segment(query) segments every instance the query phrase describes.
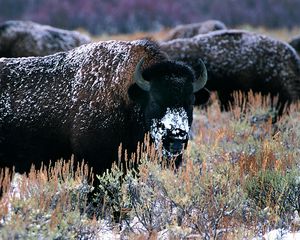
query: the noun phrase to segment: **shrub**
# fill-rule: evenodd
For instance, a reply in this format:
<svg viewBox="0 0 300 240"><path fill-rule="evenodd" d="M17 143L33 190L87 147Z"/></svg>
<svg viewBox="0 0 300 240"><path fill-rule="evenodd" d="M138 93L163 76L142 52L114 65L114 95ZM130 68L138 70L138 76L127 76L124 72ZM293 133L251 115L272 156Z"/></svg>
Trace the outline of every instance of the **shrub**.
<svg viewBox="0 0 300 240"><path fill-rule="evenodd" d="M195 109L192 138L183 157L182 165L178 168L174 168L174 160L168 161L162 157L161 149L155 149L146 135L144 142L138 145L136 153L130 156L120 147L119 160L113 167L97 177L98 185L92 206L86 207L87 194L91 194L90 173L86 165L81 164L74 170L73 161L67 162L60 161L48 168L42 167L39 171L32 169L28 175L19 175L6 169L0 175L1 190L3 195L0 201L0 238L96 238L103 237L103 230L109 230L114 238L118 236L124 239L153 239L163 237L173 239L180 239L192 237L200 239L250 239L274 228L280 227L284 231L290 229L292 215L295 210L300 210L300 173L299 169L300 149L300 104L291 105L289 113L274 121L274 114L270 105L270 99L250 93L246 97L236 93L236 101L230 112L221 112L215 95L210 104L204 109Z"/></svg>
<svg viewBox="0 0 300 240"><path fill-rule="evenodd" d="M0 221L1 219L0 233L1 239L71 239L78 238L83 235L88 235L92 236L96 234L96 230L92 224L87 224L88 220L84 213L87 194L91 191L91 187L88 182L91 181L92 176L86 164L79 164L75 170L73 159L72 161L58 161L52 166L47 167L42 166L40 170L35 170L33 167L28 175L25 174L21 175L16 173L12 173L7 170L2 172L1 178L6 181L2 181L3 193L0 204ZM12 182L8 181L12 178Z"/></svg>

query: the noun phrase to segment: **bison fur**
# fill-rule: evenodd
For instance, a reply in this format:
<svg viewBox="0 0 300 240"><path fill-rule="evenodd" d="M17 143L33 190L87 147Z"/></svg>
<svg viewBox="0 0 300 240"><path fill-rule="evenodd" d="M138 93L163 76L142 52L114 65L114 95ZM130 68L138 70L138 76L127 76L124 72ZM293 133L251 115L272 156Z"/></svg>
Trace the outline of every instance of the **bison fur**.
<svg viewBox="0 0 300 240"><path fill-rule="evenodd" d="M87 43L91 43L91 39L86 35L80 33L76 31L72 31L60 29L45 25L43 25L29 21L15 21L6 21L0 25L0 57L16 57L39 56L44 56L56 53L62 51L66 51Z"/></svg>
<svg viewBox="0 0 300 240"><path fill-rule="evenodd" d="M172 59L176 60L183 61L192 66L196 63L199 58L203 59L208 72L208 81L206 87L208 90L217 91L220 100L224 108L228 110L228 104L233 101L232 93L235 91L241 91L245 93L251 90L255 93L259 92L273 96L278 96L278 100L277 111L282 112L283 106L299 99L300 97L300 61L299 57L293 48L288 44L283 42L260 34L239 30L224 30L196 36L190 39L177 39L159 44L162 50L166 52Z"/></svg>
<svg viewBox="0 0 300 240"><path fill-rule="evenodd" d="M143 140L145 133L149 132L154 143L162 142L164 151L169 154L179 155L188 141L188 132L192 122L192 115L194 99L194 92L202 88L206 81L206 73L205 66L201 62L202 74L196 77L195 72L184 63L168 60L156 43L148 40L139 40L131 42L119 41L109 41L87 44L69 51L43 57L17 58L0 58L0 162L2 167L15 165L17 171L28 171L32 163L38 166L49 159L55 160L61 157L68 158L74 152L76 159L84 159L99 173L110 167L112 162L117 159L119 143L129 151L135 151L138 141Z"/></svg>
<svg viewBox="0 0 300 240"><path fill-rule="evenodd" d="M216 20L208 20L203 22L197 23L193 23L189 24L179 25L170 31L168 35L165 40L166 41L181 38L190 38L200 34L205 34L214 31L227 29L227 28L223 22Z"/></svg>

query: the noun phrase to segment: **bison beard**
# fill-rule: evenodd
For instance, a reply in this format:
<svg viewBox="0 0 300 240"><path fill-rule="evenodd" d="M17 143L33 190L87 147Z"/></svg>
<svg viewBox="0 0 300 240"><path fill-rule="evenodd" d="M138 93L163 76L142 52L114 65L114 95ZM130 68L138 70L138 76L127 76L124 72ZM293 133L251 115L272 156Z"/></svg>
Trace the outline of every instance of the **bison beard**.
<svg viewBox="0 0 300 240"><path fill-rule="evenodd" d="M151 130L154 144L162 141L166 155L171 154L180 155L188 140L188 132L192 123L192 117L194 98L194 93L203 88L207 78L204 63L198 62L203 71L197 77L191 68L182 63L174 61L168 61L165 54L160 51L156 43L146 40L140 40L131 42L115 41L101 42L84 45L70 51L44 57L20 58L1 58L0 63L0 162L1 167L16 165L16 171L22 172L28 171L33 162L38 168L43 160L46 164L49 159L55 160L60 157L69 158L73 153L78 160L85 159L93 169L95 173L101 173L111 166L112 162L117 159L118 149L120 143L129 151L135 151L138 141L143 140L145 133Z"/></svg>

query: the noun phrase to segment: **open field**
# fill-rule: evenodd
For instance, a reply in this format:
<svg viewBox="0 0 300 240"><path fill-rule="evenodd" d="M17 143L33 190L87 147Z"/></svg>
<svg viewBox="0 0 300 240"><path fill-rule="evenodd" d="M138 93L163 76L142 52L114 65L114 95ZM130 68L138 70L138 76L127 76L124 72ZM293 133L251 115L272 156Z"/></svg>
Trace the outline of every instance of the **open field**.
<svg viewBox="0 0 300 240"><path fill-rule="evenodd" d="M143 38L148 37L146 38L151 38L155 40L162 40L166 38L169 29L165 29L158 32L138 32L134 34L128 35L124 34L116 35L109 35L93 36L94 41L102 41L115 39L116 40L134 40ZM238 27L238 29L242 29L267 35L281 40L283 41L287 41L291 39L292 37L300 34L300 28L295 28L289 29L285 28L281 29L267 29L263 27L257 28L248 25L245 25Z"/></svg>
<svg viewBox="0 0 300 240"><path fill-rule="evenodd" d="M245 102L243 96L236 94L235 103L229 112L221 112L217 96L213 94L207 106L195 109L192 130L192 137L184 157L183 165L177 170L163 159L160 152L155 150L146 136L145 142L138 146L136 154L126 157L126 172L122 164L116 163L110 170L94 179L88 166L83 163L74 169L73 161L59 162L48 168L44 167L39 170L33 170L27 175L20 175L8 170L2 171L0 176L2 196L0 203L0 239L192 239L252 239L263 235L273 229L294 232L300 230L300 220L294 215L300 208L300 102L291 106L289 110L276 123L272 123L273 111L270 107L270 99L249 93L249 102ZM166 35L166 30L158 33L139 33L131 35L105 36L94 37L94 41L114 39L130 40L148 37L161 41ZM300 33L300 29L271 31L244 26L243 29L260 32L286 41L296 34ZM86 204L91 191L93 181L98 181L99 188L92 204Z"/></svg>

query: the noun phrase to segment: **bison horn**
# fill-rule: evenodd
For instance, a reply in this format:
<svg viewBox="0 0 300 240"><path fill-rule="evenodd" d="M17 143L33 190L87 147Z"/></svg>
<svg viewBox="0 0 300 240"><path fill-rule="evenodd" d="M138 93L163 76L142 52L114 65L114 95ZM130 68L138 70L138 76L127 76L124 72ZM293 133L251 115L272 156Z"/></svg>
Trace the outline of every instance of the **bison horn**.
<svg viewBox="0 0 300 240"><path fill-rule="evenodd" d="M194 93L198 91L204 87L207 81L207 69L206 69L205 65L201 59L199 59L199 65L197 65L197 71L199 68L200 75L197 80L193 83L193 91Z"/></svg>
<svg viewBox="0 0 300 240"><path fill-rule="evenodd" d="M137 85L142 89L145 91L150 91L150 85L149 81L147 81L143 78L142 74L142 70L141 68L144 62L144 57L143 57L136 66L134 74L134 80Z"/></svg>

